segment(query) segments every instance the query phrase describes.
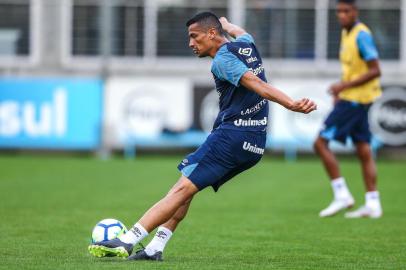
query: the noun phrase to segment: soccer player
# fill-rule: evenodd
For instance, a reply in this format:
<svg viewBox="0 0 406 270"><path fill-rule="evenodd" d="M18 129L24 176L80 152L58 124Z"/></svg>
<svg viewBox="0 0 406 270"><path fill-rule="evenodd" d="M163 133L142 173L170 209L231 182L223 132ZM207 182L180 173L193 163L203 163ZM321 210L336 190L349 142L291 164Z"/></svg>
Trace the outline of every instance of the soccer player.
<svg viewBox="0 0 406 270"><path fill-rule="evenodd" d="M166 196L149 209L135 225L124 235L111 241L95 243L89 246L90 253L97 257L112 256L126 257L132 252L133 246L138 243L152 231L159 226L155 236L147 246L129 257L128 260L162 260L162 253L165 246L175 229L185 216L194 195L205 188L210 186L216 191L225 183L233 177L257 164L263 155L266 141L266 132L268 121L268 100L276 102L290 110L306 114L316 109L316 103L306 98L295 101L274 87L266 83L265 73L261 58L254 43L252 36L248 34L241 28L228 22L225 18L218 19L214 13L204 12L196 15L187 22L189 38L189 46L198 57L209 57L213 58L211 69L219 96L220 111L214 125L213 130L204 143L193 153L189 155L179 164L178 168L182 175ZM224 29L236 41L230 42L225 36Z"/></svg>
<svg viewBox="0 0 406 270"><path fill-rule="evenodd" d="M378 58L378 53L371 33L367 26L358 20L358 11L355 0L338 0L336 8L337 19L342 27L340 58L342 69L342 81L332 85L329 91L333 95L335 102L335 107L325 121L324 126L314 144L315 151L321 158L331 182L334 195L334 199L328 207L320 212L320 217L332 216L342 210L354 206L354 200L340 172L338 163L334 155L328 147L329 141L335 140L344 144L349 136L355 145L357 155L360 161L365 185L367 191L365 197L366 203L355 211L346 213L344 217L351 218L367 217L379 218L382 214L379 192L377 191L376 168L370 147L371 135L368 122L368 111L371 105L381 94L379 78L381 74Z"/></svg>

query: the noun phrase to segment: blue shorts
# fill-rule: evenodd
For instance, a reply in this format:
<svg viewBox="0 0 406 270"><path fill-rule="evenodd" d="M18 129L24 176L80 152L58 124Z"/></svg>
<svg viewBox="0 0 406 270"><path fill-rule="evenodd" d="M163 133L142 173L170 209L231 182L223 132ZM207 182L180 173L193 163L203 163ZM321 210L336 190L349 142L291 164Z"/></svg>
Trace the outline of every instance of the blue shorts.
<svg viewBox="0 0 406 270"><path fill-rule="evenodd" d="M266 132L239 131L228 129L216 129L210 134L206 140L194 153L190 154L179 164L178 168L184 176L189 179L201 190L211 185L216 192L222 185L233 177L257 164L263 156L266 142Z"/></svg>
<svg viewBox="0 0 406 270"><path fill-rule="evenodd" d="M328 141L335 140L345 144L348 137L352 139L353 143L362 142L370 143L371 137L368 121L368 112L371 104L362 104L348 101L340 100L336 104L324 123L324 127L320 133L320 136Z"/></svg>

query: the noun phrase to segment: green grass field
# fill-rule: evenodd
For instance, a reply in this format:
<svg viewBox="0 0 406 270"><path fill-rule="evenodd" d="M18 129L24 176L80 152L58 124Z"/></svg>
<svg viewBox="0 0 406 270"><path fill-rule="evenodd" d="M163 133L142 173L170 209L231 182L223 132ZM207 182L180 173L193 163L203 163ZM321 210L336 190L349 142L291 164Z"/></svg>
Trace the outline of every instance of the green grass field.
<svg viewBox="0 0 406 270"><path fill-rule="evenodd" d="M227 184L216 194L208 189L196 196L188 216L175 233L164 253L165 262L130 262L115 258L98 259L89 255L87 249L92 228L98 220L109 217L117 218L130 227L146 209L163 196L179 176L176 166L182 157L141 157L135 161L117 159L109 161L77 157L12 156L0 155L0 269L223 269L406 269L406 167L404 162L382 161L378 162L379 182L384 210L384 218L377 220L345 220L342 214L330 219L318 219L318 211L329 203L332 195L321 164L315 159L300 160L296 163L286 163L281 160L266 158L257 166ZM363 202L364 193L358 164L355 159L342 161L342 170L357 201L357 206Z"/></svg>

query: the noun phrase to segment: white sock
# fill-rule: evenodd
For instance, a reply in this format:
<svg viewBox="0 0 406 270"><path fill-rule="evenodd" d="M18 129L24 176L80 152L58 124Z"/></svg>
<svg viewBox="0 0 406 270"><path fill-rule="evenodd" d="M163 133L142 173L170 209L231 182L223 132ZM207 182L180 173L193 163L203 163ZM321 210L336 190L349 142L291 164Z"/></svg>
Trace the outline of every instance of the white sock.
<svg viewBox="0 0 406 270"><path fill-rule="evenodd" d="M370 191L372 192L367 192L365 196L366 205L367 207L372 209L375 210L381 209L380 196L378 191Z"/></svg>
<svg viewBox="0 0 406 270"><path fill-rule="evenodd" d="M128 232L118 238L125 243L134 245L138 243L148 235L148 233L142 225L138 223L136 223Z"/></svg>
<svg viewBox="0 0 406 270"><path fill-rule="evenodd" d="M347 186L346 183L345 179L342 177L338 177L340 178L334 179L331 181L331 185L333 190L335 199L340 199L350 197L351 195Z"/></svg>
<svg viewBox="0 0 406 270"><path fill-rule="evenodd" d="M162 227L159 227L154 237L148 245L146 246L145 251L149 257L157 252L163 252L165 246L171 237L173 232L166 228L161 226Z"/></svg>

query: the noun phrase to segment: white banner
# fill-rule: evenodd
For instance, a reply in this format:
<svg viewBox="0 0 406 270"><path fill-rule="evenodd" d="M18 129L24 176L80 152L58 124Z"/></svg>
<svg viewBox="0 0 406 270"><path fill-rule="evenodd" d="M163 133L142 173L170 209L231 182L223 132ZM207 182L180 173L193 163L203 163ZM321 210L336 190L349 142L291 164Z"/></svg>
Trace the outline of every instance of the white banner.
<svg viewBox="0 0 406 270"><path fill-rule="evenodd" d="M308 97L316 102L318 106L317 110L307 115L295 113L288 110L277 104L272 103L270 117L270 141L273 148L285 149L288 148L303 150L312 150L312 145L320 131L325 119L333 108L333 99L327 92L330 86L334 81L329 80L311 79L302 80L297 79L293 80L283 80L273 82L273 85L281 90L294 99L298 99Z"/></svg>
<svg viewBox="0 0 406 270"><path fill-rule="evenodd" d="M137 79L127 78L113 77L106 82L105 107L104 123L105 129L105 142L114 147L122 147L125 143L125 141L135 137L154 138L158 137L164 129L176 132L180 132L185 131L190 128L193 120L192 104L193 100L192 87L190 80L182 78L141 78Z"/></svg>

